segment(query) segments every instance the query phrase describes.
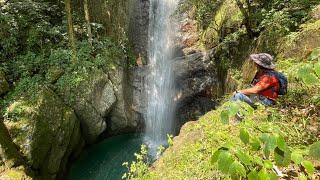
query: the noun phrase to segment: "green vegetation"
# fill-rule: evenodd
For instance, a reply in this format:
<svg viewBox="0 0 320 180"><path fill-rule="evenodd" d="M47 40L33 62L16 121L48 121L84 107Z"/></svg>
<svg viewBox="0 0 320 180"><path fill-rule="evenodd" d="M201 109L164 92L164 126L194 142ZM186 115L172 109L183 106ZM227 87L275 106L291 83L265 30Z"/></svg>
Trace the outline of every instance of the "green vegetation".
<svg viewBox="0 0 320 180"><path fill-rule="evenodd" d="M100 6L99 10L120 6L119 1L97 2L77 1L30 0L26 1L20 0L0 0L0 98L1 144L0 179L13 178L17 180L19 175L26 179L28 175L33 178L39 176L46 179L54 179L57 174L64 170L69 156L77 147L81 145L80 122L74 113L74 107L70 108L75 97L80 94L77 88L81 88L82 92L92 87L91 77L99 75L107 79L108 73L117 69L124 68L132 65L133 59L128 44L125 29L118 21L127 17L123 16L111 23L103 21L96 18L112 20L103 12L95 11L96 7ZM111 36L117 30L117 35ZM27 175L20 173L24 171ZM118 29L122 29L121 34Z"/></svg>
<svg viewBox="0 0 320 180"><path fill-rule="evenodd" d="M279 98L277 105L267 108L261 105L255 110L243 103L238 102L234 103L229 102L230 96L223 97L220 107L208 113L195 122L190 122L183 126L178 137L174 138L173 145L166 150L161 158L146 171L138 170L130 173L135 175L130 179L259 179L263 180L284 178L319 179L319 168L320 116L319 112L320 106L319 89L320 77L319 71L320 56L318 36L319 32L319 19L313 17L310 13L315 4L319 4L318 1L252 1L251 7L246 6L238 7L243 16L243 21L249 16L249 25L243 22L244 27L239 26L234 29L225 31L223 38L219 33L212 35L221 40L218 44L204 44L206 48L216 47L215 57L221 69L222 76L230 76L233 81L225 80L226 89L236 83L238 87L244 87L252 78L252 65L245 60L251 52L268 52L276 55L277 69L285 74L289 79L289 91L287 95ZM205 5L205 1L188 1L193 3L196 13L201 13L199 3ZM218 26L206 26L207 30L200 25L199 33L208 32L212 28ZM238 111L244 118L240 123L235 116ZM214 24L216 19L213 14L209 21ZM206 39L200 39L200 43L206 43ZM241 1L244 5L250 1ZM229 26L221 26L222 30ZM199 25L203 22L198 20ZM249 27L253 34L248 31ZM258 12L251 15L252 12Z"/></svg>
<svg viewBox="0 0 320 180"><path fill-rule="evenodd" d="M4 84L0 91L6 91L7 95L1 97L0 109L3 113L9 103L23 95L28 96L37 96L38 89L42 86L46 86L53 89L70 84L76 86L78 84L95 69L101 69L106 72L110 69L120 66L124 66L132 62L131 55L128 55L128 50L124 44L120 45L108 37L101 31L102 25L96 23L92 25L92 38L89 42L86 36L87 25L81 10L76 9L80 5L75 4L73 14L74 31L76 39L76 62L72 61L72 50L68 46L68 40L66 18L63 2L55 2L39 0L23 2L17 1L4 2L0 4L1 11L0 18L1 25L0 30L0 74L3 74L8 84Z"/></svg>
<svg viewBox="0 0 320 180"><path fill-rule="evenodd" d="M266 108L261 105L256 111L246 104L238 102L234 103L227 101L216 110L210 112L201 118L198 122L185 125L181 131L180 135L173 142L173 146L166 150L163 156L147 171L140 172L141 169L130 169L135 178L142 179L191 179L196 178L200 179L225 178L240 179L241 177L251 179L278 179L274 169L283 174L287 175L289 179L295 177L317 179L319 175L316 173L315 166L319 167L319 126L320 128L318 109L319 111L319 80L310 82L310 76L319 79L320 75L316 75L316 69L309 68L306 72L305 66L309 67L316 63L315 68L320 61L320 54L316 48L310 57L303 62L299 61L285 60L279 61L279 67L290 79L290 90L287 95L281 98L279 103L274 108ZM239 124L234 116L238 111L244 116L244 120ZM296 73L300 74L298 77Z"/></svg>
<svg viewBox="0 0 320 180"><path fill-rule="evenodd" d="M229 94L237 87L244 87L252 78L252 67L246 59L250 53L267 52L275 55L278 67L289 79L289 93L280 98L276 106L267 108L261 105L255 110L246 104L238 102L229 102L230 96L221 98L219 107L203 116L196 122L189 122L182 128L179 136L174 138L168 135L169 148L159 147L160 160L151 165L146 146L142 146L140 153L135 154L136 161L122 164L129 169L123 179L256 179L265 180L282 178L319 179L320 156L320 39L319 0L186 0L179 10L188 13L188 17L196 21L198 30L196 48L202 50L215 49L213 59L222 88L223 93ZM93 91L92 83L107 85L112 91L116 89L110 81L108 72L121 67L127 67L135 63L128 46L124 22L128 22L125 12L116 7L127 6L123 1L89 1L89 6L87 1L20 0L0 1L0 136L0 145L8 148L1 152L0 171L10 177L23 179L35 175L54 179L66 165L72 151L85 144L80 127L79 114L75 114L75 106L84 114L83 119L102 125L96 131L105 129L105 111L104 107L98 112L99 107L87 106L95 97L84 97ZM118 98L111 92L110 107L114 106ZM98 8L102 3L110 4L109 8ZM244 117L240 123L236 117L237 113ZM93 120L100 115L103 122ZM124 104L124 108L129 108L130 104ZM111 20L114 13L118 16Z"/></svg>

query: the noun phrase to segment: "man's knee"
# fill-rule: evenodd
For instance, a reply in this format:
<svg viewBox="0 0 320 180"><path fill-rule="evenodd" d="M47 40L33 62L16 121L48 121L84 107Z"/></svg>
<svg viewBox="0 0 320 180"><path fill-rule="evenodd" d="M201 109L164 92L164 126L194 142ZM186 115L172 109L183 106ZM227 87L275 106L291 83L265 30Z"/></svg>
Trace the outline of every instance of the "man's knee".
<svg viewBox="0 0 320 180"><path fill-rule="evenodd" d="M232 99L235 101L240 100L242 101L243 100L245 95L243 93L237 92L233 97Z"/></svg>

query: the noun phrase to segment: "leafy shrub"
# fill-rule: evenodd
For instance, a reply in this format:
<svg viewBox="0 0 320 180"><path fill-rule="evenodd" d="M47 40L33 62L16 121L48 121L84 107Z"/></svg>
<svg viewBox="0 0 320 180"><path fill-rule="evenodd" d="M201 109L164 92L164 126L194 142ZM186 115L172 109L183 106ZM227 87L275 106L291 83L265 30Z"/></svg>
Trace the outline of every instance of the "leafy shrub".
<svg viewBox="0 0 320 180"><path fill-rule="evenodd" d="M216 10L217 10L222 3L224 1L218 0L189 0L184 4L186 4L185 6L190 6L194 8L195 10L195 18L199 24L201 29L206 29L209 25L211 22ZM185 7L181 9L183 10L181 11L185 11Z"/></svg>
<svg viewBox="0 0 320 180"><path fill-rule="evenodd" d="M289 66L286 70L287 75L289 76L289 80L308 86L318 86L320 82L320 48L317 48L313 50L308 59L308 61L301 61L294 64L287 64L284 66Z"/></svg>
<svg viewBox="0 0 320 180"><path fill-rule="evenodd" d="M147 148L146 145L141 145L140 153L135 153L136 160L131 162L130 165L128 162L124 162L123 165L124 166L128 169L128 172L123 175L122 178L123 179L128 179L126 180L133 179L134 179L138 177L142 177L147 173L149 165L148 158Z"/></svg>
<svg viewBox="0 0 320 180"><path fill-rule="evenodd" d="M292 162L299 166L304 167L305 171L308 175L312 176L315 171L313 164L309 161L305 160L304 161L303 152L297 150L293 150L286 143L283 137L280 135L272 133L264 133L259 136L253 136L245 129L241 129L240 132L239 138L245 146L242 148L229 145L221 147L213 153L211 160L213 164L217 163L219 170L226 174L231 176L232 179L238 179L241 177L251 179L277 179L277 175L273 172L277 171L280 175L281 173L276 166L287 167Z"/></svg>

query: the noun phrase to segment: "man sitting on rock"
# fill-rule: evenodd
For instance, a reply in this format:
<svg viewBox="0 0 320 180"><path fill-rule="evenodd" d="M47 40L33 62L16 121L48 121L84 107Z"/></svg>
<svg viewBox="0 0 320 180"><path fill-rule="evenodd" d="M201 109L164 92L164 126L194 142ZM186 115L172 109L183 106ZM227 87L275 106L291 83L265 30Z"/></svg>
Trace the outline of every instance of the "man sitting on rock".
<svg viewBox="0 0 320 180"><path fill-rule="evenodd" d="M243 101L247 103L253 107L255 107L254 102L260 102L266 106L271 106L275 104L278 95L282 95L286 94L287 90L287 79L284 75L280 73L275 70L275 65L273 61L273 57L269 54L265 53L261 53L259 54L254 54L250 55L250 58L254 63L258 70L252 82L252 87L247 89L240 90L235 92L232 99L234 101L239 101L237 100Z"/></svg>

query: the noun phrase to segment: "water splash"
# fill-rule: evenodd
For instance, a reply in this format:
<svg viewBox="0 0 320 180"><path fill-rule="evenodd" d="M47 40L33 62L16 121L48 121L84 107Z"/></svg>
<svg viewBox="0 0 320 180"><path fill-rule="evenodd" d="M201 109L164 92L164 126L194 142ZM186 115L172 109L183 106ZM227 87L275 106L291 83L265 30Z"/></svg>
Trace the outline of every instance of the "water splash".
<svg viewBox="0 0 320 180"><path fill-rule="evenodd" d="M147 111L145 115L146 123L146 128L145 139L151 151L155 151L160 145L165 145L167 141L167 134L172 134L174 129L174 115L175 111L174 94L174 75L172 66L174 37L177 31L172 16L175 11L178 4L178 0L150 0L150 16L148 54L148 67L149 69L146 81L147 101Z"/></svg>

